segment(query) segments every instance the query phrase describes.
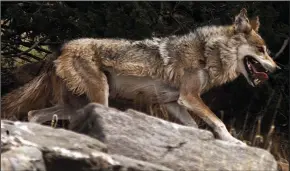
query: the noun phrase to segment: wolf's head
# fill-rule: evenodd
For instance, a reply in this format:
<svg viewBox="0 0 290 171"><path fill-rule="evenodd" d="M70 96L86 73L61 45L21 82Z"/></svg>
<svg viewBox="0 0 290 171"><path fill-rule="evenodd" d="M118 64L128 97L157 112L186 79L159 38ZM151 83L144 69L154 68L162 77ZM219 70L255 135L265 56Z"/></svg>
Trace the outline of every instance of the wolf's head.
<svg viewBox="0 0 290 171"><path fill-rule="evenodd" d="M237 71L243 74L247 80L250 85L256 86L262 83L268 79L268 74L275 71L278 67L271 57L269 56L268 51L266 45L264 41L258 33L259 28L260 24L258 16L250 21L247 17L247 13L246 9L242 9L239 14L235 17L234 30L236 34L242 34L246 41L238 46L237 52L238 62Z"/></svg>

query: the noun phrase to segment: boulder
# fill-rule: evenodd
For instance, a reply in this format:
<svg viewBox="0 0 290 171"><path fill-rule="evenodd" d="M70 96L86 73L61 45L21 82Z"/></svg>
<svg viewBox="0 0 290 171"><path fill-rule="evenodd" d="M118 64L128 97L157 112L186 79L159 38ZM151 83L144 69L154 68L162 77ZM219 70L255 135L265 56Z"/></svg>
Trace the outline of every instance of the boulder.
<svg viewBox="0 0 290 171"><path fill-rule="evenodd" d="M72 125L71 129L89 135L98 139L107 145L109 154L120 154L132 158L166 166L172 169L188 171L193 170L242 170L258 170L277 171L277 163L272 155L268 151L261 149L248 146L246 147L241 146L220 140L214 138L213 134L209 131L180 125L162 120L133 110L129 110L122 112L115 109L109 108L96 104L90 104L77 112L77 116L72 121Z"/></svg>
<svg viewBox="0 0 290 171"><path fill-rule="evenodd" d="M62 129L57 129L33 123L21 122L16 122L1 120L1 170L10 171L30 171L34 170L41 171L61 171L65 170L72 171L110 170L119 171L146 171L150 170L155 171L172 171L172 170L163 166L133 159L120 155L115 155L107 154L107 149L106 145L99 141L88 136L75 133L74 132Z"/></svg>
<svg viewBox="0 0 290 171"><path fill-rule="evenodd" d="M1 170L37 170L41 171L76 170L120 170L125 171L129 170L138 171L176 170L181 171L204 170L217 170L254 171L258 170L277 171L277 163L273 156L267 151L262 149L248 146L241 146L224 141L216 139L210 131L184 126L170 122L132 110L128 110L124 112L97 104L92 103L79 110L73 111L70 115L70 127L71 131L63 129L49 127L34 123L22 122L14 122L5 120L1 120ZM47 113L48 116L54 113Z"/></svg>

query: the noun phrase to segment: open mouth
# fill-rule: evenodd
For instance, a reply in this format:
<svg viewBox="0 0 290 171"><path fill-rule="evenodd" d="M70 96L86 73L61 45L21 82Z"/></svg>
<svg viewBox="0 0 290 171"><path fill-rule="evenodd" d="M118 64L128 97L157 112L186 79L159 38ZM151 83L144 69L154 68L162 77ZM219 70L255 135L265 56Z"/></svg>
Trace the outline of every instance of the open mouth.
<svg viewBox="0 0 290 171"><path fill-rule="evenodd" d="M269 79L268 75L269 71L262 66L258 61L251 56L246 56L244 60L245 67L248 73L250 79L252 83L256 86L263 83L264 82Z"/></svg>

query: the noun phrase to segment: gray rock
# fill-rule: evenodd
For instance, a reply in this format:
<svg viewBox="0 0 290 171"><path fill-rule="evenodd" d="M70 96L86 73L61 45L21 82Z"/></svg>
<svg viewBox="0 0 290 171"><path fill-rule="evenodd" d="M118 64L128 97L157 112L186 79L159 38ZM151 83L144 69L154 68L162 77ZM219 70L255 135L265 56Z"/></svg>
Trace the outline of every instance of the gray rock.
<svg viewBox="0 0 290 171"><path fill-rule="evenodd" d="M124 112L92 103L81 109L71 113L71 123L70 127L74 132L61 129L57 129L32 123L1 121L1 170L30 170L49 171L74 170L79 171L86 170L147 171L176 170L181 171L204 170L243 170L259 171L264 170L271 171L277 170L277 163L274 158L269 152L262 149L251 147L245 147L215 139L211 132L192 127L188 127L169 122L138 112L131 110Z"/></svg>
<svg viewBox="0 0 290 171"><path fill-rule="evenodd" d="M109 153L123 155L132 158L166 166L175 170L182 170L186 171L197 170L221 170L262 171L277 171L277 163L274 158L269 152L262 149L251 147L243 147L223 141L215 139L212 133L208 131L190 127L183 126L169 122L131 110L123 112L96 104L90 104L83 109L78 111L77 117L72 120L72 125L71 129L91 136L97 138L102 141L107 145Z"/></svg>
<svg viewBox="0 0 290 171"><path fill-rule="evenodd" d="M3 153L1 153L1 167L3 171L35 171L33 170L42 171L46 171L42 153L40 150L35 147L26 146L22 146L20 147L14 147L14 148Z"/></svg>
<svg viewBox="0 0 290 171"><path fill-rule="evenodd" d="M88 136L79 134L62 129L57 129L33 123L16 122L1 120L1 170L10 171L61 171L65 170L74 171L99 171L103 170L126 171L172 171L172 170L163 166L133 159L123 156L106 154L107 149L105 145L99 141Z"/></svg>
<svg viewBox="0 0 290 171"><path fill-rule="evenodd" d="M39 148L51 148L55 147L64 148L68 148L72 150L80 150L80 149L84 152L90 152L92 149L104 152L108 151L106 145L99 141L95 139L88 136L79 134L74 132L63 129L58 129L52 128L48 126L42 126L38 124L33 123L17 122L2 120L1 123L1 136L1 143L3 143L3 148L6 148L6 145L17 144L15 143L22 144L32 146Z"/></svg>

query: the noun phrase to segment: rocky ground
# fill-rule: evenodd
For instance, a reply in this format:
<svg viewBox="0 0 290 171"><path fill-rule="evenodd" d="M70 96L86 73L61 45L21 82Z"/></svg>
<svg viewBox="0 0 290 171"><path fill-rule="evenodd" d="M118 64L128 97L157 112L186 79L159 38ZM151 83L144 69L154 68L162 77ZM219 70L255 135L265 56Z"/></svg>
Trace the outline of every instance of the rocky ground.
<svg viewBox="0 0 290 171"><path fill-rule="evenodd" d="M54 128L34 123L24 122L16 122L5 120L1 120L1 170L6 171L29 171L33 170L42 171L61 171L65 170L76 171L100 170L129 171L172 171L213 170L268 171L277 171L277 163L272 155L267 151L262 149L251 147L243 147L216 139L211 132L196 128L188 127L166 121L131 110L123 112L92 103L80 110L76 111L74 116L71 121L70 131L60 128Z"/></svg>

